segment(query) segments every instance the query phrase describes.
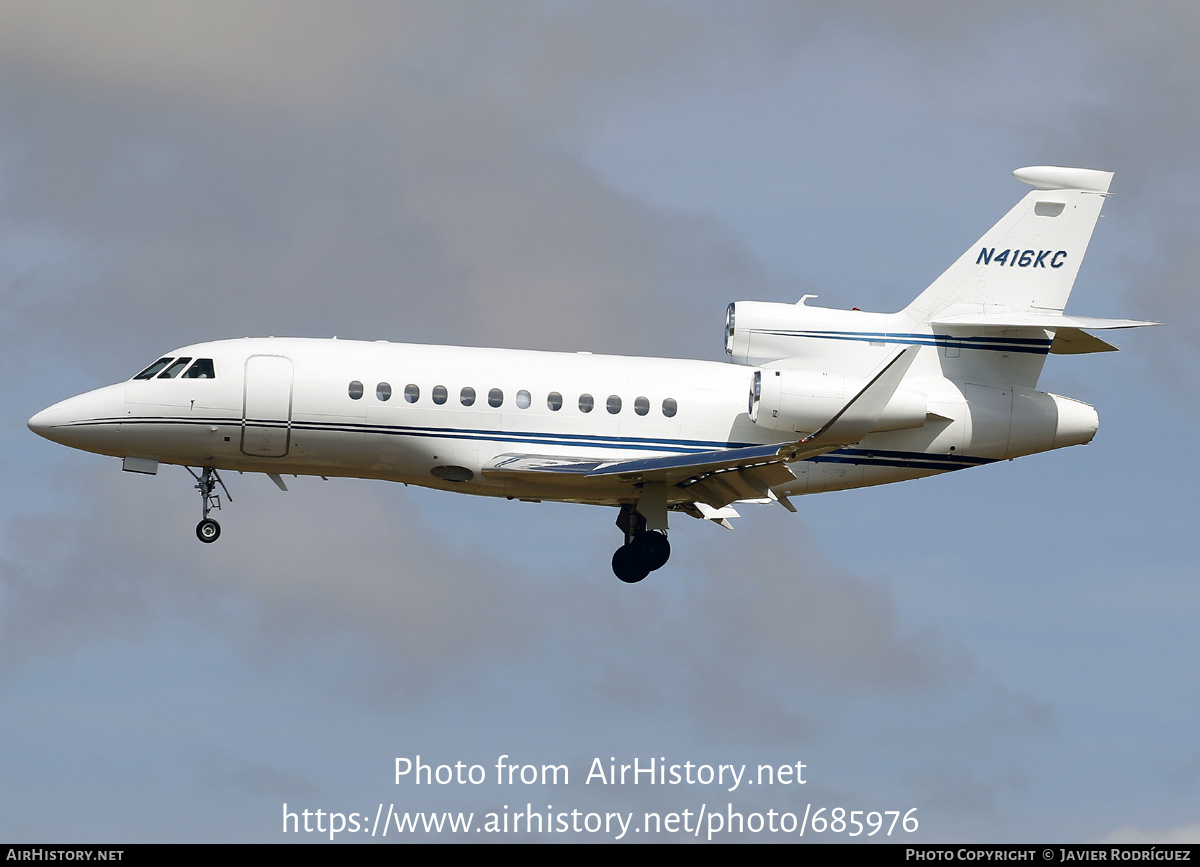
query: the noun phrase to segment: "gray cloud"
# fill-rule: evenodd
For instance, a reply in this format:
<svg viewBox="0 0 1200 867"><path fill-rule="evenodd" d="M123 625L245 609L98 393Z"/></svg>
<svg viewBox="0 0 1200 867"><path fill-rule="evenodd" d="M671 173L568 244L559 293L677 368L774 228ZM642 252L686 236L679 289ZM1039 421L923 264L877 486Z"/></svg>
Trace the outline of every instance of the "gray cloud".
<svg viewBox="0 0 1200 867"><path fill-rule="evenodd" d="M467 29L417 3L414 8L365 6L334 28L370 34L355 43L356 63L326 58L293 82L278 70L307 56L309 44L292 31L324 32L326 7L302 6L281 36L264 29L264 9L196 23L210 13L186 5L140 18L141 6L126 7L139 25L76 55L89 18L45 21L33 7L17 6L9 38L23 45L1 55L25 86L0 90L0 114L7 118L5 202L11 225L44 236L50 262L14 279L10 292L26 323L98 346L145 333L174 334L176 343L241 333L287 333L643 352L696 353L694 337L720 315L701 302L764 281L734 243L701 219L658 213L607 188L554 138L580 109L554 114L562 100L544 92L555 81L578 101L569 83L595 71L585 58L575 74L534 75L525 51L509 57L505 34L562 64L578 59L561 44L582 37L583 19L539 19L482 6L484 20ZM309 76L324 76L347 97L313 112L298 110L278 89L309 97ZM226 28L239 33L230 51L250 56L259 40L272 46L252 63L224 65L222 51L204 51ZM200 27L196 42L159 20L175 13ZM234 99L271 97L252 111L223 102L208 90ZM146 40L144 29L162 26L172 34L163 45ZM127 367L167 347L145 347L121 362ZM178 55L169 49L176 38L192 46Z"/></svg>

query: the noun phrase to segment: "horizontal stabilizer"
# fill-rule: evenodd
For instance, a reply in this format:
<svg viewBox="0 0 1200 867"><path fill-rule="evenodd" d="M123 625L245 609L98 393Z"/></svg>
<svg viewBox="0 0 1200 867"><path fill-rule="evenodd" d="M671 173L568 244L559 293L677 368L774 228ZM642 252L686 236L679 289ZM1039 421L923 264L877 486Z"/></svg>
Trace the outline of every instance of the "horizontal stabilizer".
<svg viewBox="0 0 1200 867"><path fill-rule="evenodd" d="M934 326L1006 328L1039 328L1050 330L1065 328L1096 330L1118 329L1161 325L1162 322L1124 319L1110 319L1075 316L1049 312L1001 312L997 313L980 313L946 316L931 320L930 324Z"/></svg>
<svg viewBox="0 0 1200 867"><path fill-rule="evenodd" d="M1075 316L1052 312L1027 312L972 313L940 317L929 323L935 327L952 328L981 328L1012 329L1031 328L1056 332L1049 352L1061 355L1116 351L1117 347L1088 333L1084 330L1110 330L1162 325L1155 321L1115 319Z"/></svg>
<svg viewBox="0 0 1200 867"><path fill-rule="evenodd" d="M1100 352L1117 351L1117 347L1080 329L1065 328L1057 330L1049 352L1057 355L1077 354L1086 354Z"/></svg>

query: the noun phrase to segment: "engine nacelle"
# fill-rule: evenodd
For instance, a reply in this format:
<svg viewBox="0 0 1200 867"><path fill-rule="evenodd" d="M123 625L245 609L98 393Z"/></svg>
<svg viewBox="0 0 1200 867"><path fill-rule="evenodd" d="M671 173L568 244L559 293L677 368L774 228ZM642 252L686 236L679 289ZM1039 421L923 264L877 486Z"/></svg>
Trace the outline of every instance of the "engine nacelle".
<svg viewBox="0 0 1200 867"><path fill-rule="evenodd" d="M808 306L806 297L796 304L740 301L728 305L725 323L725 349L734 363L752 366L768 365L784 359L791 360L785 366L811 370L836 369L855 375L869 375L896 347L882 338L893 332L912 332L913 322L898 314L886 314Z"/></svg>
<svg viewBox="0 0 1200 867"><path fill-rule="evenodd" d="M818 371L779 369L755 370L749 401L749 416L757 425L778 431L811 433L821 428L867 385L867 378ZM928 401L925 394L900 387L895 393L872 428L872 432L919 428L925 424Z"/></svg>

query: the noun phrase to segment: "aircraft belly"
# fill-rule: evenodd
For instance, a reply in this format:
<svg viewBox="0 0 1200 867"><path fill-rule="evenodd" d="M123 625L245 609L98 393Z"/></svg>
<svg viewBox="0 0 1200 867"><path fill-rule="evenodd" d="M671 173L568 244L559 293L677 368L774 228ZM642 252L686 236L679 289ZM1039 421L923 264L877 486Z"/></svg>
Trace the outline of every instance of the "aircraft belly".
<svg viewBox="0 0 1200 867"><path fill-rule="evenodd" d="M863 467L863 472L859 486L868 486L888 484L936 475L945 471L930 469L920 469L908 467L870 466L868 465Z"/></svg>
<svg viewBox="0 0 1200 867"><path fill-rule="evenodd" d="M479 474L479 455L481 445L497 425L494 413L417 408L402 402L394 405L370 407L367 418L367 432L363 441L365 475L414 484L472 492Z"/></svg>
<svg viewBox="0 0 1200 867"><path fill-rule="evenodd" d="M333 416L321 417L311 416L306 419L294 421L289 454L286 463L310 467L312 472L327 475L360 475L364 470L364 441L366 436L355 421Z"/></svg>
<svg viewBox="0 0 1200 867"><path fill-rule="evenodd" d="M503 487L504 495L516 498L530 498L561 501L614 502L635 497L638 491L633 483L610 478L585 478L581 476L573 479L549 478L533 478L526 480L505 479L496 484Z"/></svg>
<svg viewBox="0 0 1200 867"><path fill-rule="evenodd" d="M874 434L853 445L804 461L799 461L790 465L798 480L777 489L777 493L795 495L899 482L989 463L995 459L986 455L966 454L967 437L966 406L963 401L942 401L930 404L931 415L922 428Z"/></svg>
<svg viewBox="0 0 1200 867"><path fill-rule="evenodd" d="M817 460L805 462L811 466L802 471L793 465L793 471L804 474L807 479L806 486L799 490L790 484L778 492L790 495L824 492L895 483L930 476L955 469L949 466L944 469L923 468L911 466L872 465L868 463L854 463L850 461L831 462Z"/></svg>
<svg viewBox="0 0 1200 867"><path fill-rule="evenodd" d="M827 461L810 461L808 493L812 493L856 487L861 485L864 472L862 464L846 461L828 462Z"/></svg>

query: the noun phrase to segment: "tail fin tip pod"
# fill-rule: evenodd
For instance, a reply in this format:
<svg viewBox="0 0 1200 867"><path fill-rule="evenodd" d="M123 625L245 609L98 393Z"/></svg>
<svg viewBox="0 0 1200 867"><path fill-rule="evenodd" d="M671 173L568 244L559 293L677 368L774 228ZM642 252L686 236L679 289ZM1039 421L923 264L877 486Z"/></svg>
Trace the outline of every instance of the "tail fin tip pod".
<svg viewBox="0 0 1200 867"><path fill-rule="evenodd" d="M1049 166L1032 166L1016 169L1013 173L1014 178L1039 190L1071 190L1104 194L1108 192L1114 173L1089 169Z"/></svg>
<svg viewBox="0 0 1200 867"><path fill-rule="evenodd" d="M1006 312L1063 312L1114 173L1090 169L1048 166L1031 166L1014 170L1014 178L1034 188L904 310L918 324L924 325L937 318L958 315Z"/></svg>

